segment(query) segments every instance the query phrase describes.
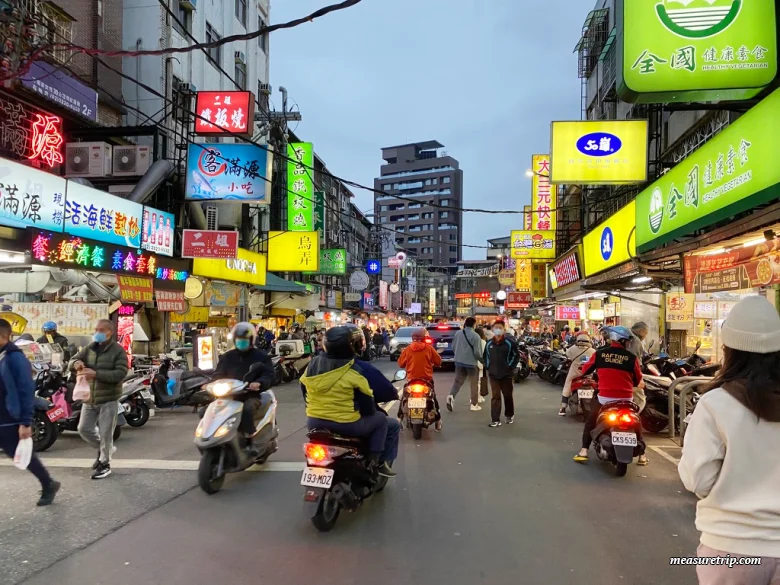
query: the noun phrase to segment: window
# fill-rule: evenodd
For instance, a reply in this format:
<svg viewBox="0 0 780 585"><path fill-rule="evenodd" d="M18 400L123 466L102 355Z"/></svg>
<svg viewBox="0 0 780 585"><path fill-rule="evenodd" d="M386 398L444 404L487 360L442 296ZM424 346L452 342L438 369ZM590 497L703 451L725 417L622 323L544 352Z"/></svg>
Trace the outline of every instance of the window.
<svg viewBox="0 0 780 585"><path fill-rule="evenodd" d="M246 27L247 19L247 0L235 0L235 13L236 17L243 26Z"/></svg>
<svg viewBox="0 0 780 585"><path fill-rule="evenodd" d="M183 36L188 37L188 34L192 32L192 12L184 7L182 3L179 3L176 12L176 17L173 21L173 28Z"/></svg>
<svg viewBox="0 0 780 585"><path fill-rule="evenodd" d="M448 218L449 214L449 212L447 211L442 211L444 212L439 212L439 215L440 219L444 219Z"/></svg>
<svg viewBox="0 0 780 585"><path fill-rule="evenodd" d="M392 189L392 184L384 184L383 186L383 190L386 191L391 191Z"/></svg>
<svg viewBox="0 0 780 585"><path fill-rule="evenodd" d="M452 252L457 252L457 247L455 246L449 246L449 251Z"/></svg>
<svg viewBox="0 0 780 585"><path fill-rule="evenodd" d="M247 78L247 68L246 63L236 60L235 67L234 78L240 90L246 90Z"/></svg>
<svg viewBox="0 0 780 585"><path fill-rule="evenodd" d="M438 203L442 206L449 206L450 200L448 199L443 199Z"/></svg>
<svg viewBox="0 0 780 585"><path fill-rule="evenodd" d="M388 210L388 206L387 205L384 205L380 206L380 211L383 212L387 211Z"/></svg>
<svg viewBox="0 0 780 585"><path fill-rule="evenodd" d="M433 213L431 212L426 212L428 213L423 213L422 216L423 219L433 219Z"/></svg>
<svg viewBox="0 0 780 585"><path fill-rule="evenodd" d="M386 217L388 216L380 216L380 223L387 223L388 218Z"/></svg>
<svg viewBox="0 0 780 585"><path fill-rule="evenodd" d="M404 220L404 215L393 215L395 216L391 216L390 219L391 222L402 221Z"/></svg>
<svg viewBox="0 0 780 585"><path fill-rule="evenodd" d="M398 244L403 244L404 242L404 238L402 237L400 238L396 238L395 241Z"/></svg>
<svg viewBox="0 0 780 585"><path fill-rule="evenodd" d="M405 233L406 229L405 226L398 226L396 229L396 231L401 233Z"/></svg>
<svg viewBox="0 0 780 585"><path fill-rule="evenodd" d="M49 44L66 43L71 43L73 40L73 19L65 13L57 8L54 4L41 2L38 6L40 17L44 24L38 28L38 32ZM65 47L58 47L53 49L48 53L56 61L63 63L69 62L72 55L70 51Z"/></svg>
<svg viewBox="0 0 780 585"><path fill-rule="evenodd" d="M258 37L258 45L261 50L265 53L267 53L268 45L268 34L263 34ZM263 20L262 16L258 15L258 30L263 29L266 25L265 21Z"/></svg>
<svg viewBox="0 0 780 585"><path fill-rule="evenodd" d="M432 181L432 185L437 185L438 183L438 178L434 178L430 181Z"/></svg>
<svg viewBox="0 0 780 585"><path fill-rule="evenodd" d="M457 239L457 235L455 234L449 234L449 240L455 240Z"/></svg>
<svg viewBox="0 0 780 585"><path fill-rule="evenodd" d="M221 53L222 55L221 46L213 47L208 49L208 58L219 67L221 67ZM206 26L206 42L209 43L215 42L221 39L221 37L211 25L207 21Z"/></svg>
<svg viewBox="0 0 780 585"><path fill-rule="evenodd" d="M457 260L457 259L452 257L449 259L449 263L452 264L456 264Z"/></svg>
<svg viewBox="0 0 780 585"><path fill-rule="evenodd" d="M451 181L451 177L447 176L442 178L442 183L445 184L449 184Z"/></svg>

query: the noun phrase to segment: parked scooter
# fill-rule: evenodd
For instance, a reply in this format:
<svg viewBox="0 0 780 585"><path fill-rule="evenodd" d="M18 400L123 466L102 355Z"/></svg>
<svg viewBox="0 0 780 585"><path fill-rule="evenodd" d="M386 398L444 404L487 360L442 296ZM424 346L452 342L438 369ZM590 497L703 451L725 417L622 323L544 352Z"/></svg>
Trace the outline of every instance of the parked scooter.
<svg viewBox="0 0 780 585"><path fill-rule="evenodd" d="M306 353L297 358L288 357L293 353L292 347L285 345L278 347L278 352L281 359L276 362L272 361L276 371L277 363L280 370L282 382L287 383L299 378L305 371L312 359L311 353Z"/></svg>
<svg viewBox="0 0 780 585"><path fill-rule="evenodd" d="M403 389L401 400L401 417L407 428L412 430L414 439L419 440L422 436L422 430L434 424L436 430L440 431L442 427L441 415L436 406L435 392L431 381L418 379L408 380ZM395 382L405 380L407 376L406 370L398 370L394 378Z"/></svg>
<svg viewBox="0 0 780 585"><path fill-rule="evenodd" d="M529 363L529 353L524 343L521 343L519 349L520 358L514 372L514 382L517 383L525 379L530 375L531 369Z"/></svg>
<svg viewBox="0 0 780 585"><path fill-rule="evenodd" d="M204 414L196 429L194 441L201 455L198 473L198 479L201 489L208 494L215 494L222 488L226 474L242 471L255 464L263 464L278 448L278 428L276 422L277 399L270 389L259 394L261 405L260 421L256 424L254 434L247 438L239 429L244 403L234 399L247 393L248 381L225 379L207 384L205 388L215 399L205 410ZM263 366L255 363L244 379L251 379L256 369Z"/></svg>
<svg viewBox="0 0 780 585"><path fill-rule="evenodd" d="M212 398L211 394L204 390L204 386L210 382L213 371L196 369L182 372L173 388L173 394L168 395L168 375L172 365L170 358L164 358L158 370L152 378L151 387L157 408L180 406L204 406L211 402Z"/></svg>
<svg viewBox="0 0 780 585"><path fill-rule="evenodd" d="M640 421L638 414L639 407L631 401L618 401L602 406L598 418L596 427L591 433L594 449L599 459L609 462L616 466L616 476L621 477L626 474L628 464L632 462L634 456L638 456L640 451L639 437Z"/></svg>
<svg viewBox="0 0 780 585"><path fill-rule="evenodd" d="M153 376L145 375L136 375L136 376L126 380L123 385L123 392L119 401L125 408L125 416L128 425L135 428L139 428L145 425L151 417L155 416L155 404L153 395L149 390Z"/></svg>

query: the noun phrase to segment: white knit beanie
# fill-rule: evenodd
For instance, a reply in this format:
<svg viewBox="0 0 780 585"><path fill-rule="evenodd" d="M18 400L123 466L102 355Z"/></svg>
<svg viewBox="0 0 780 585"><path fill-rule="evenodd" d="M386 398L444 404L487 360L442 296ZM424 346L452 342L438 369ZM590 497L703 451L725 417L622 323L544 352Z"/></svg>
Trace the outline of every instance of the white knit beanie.
<svg viewBox="0 0 780 585"><path fill-rule="evenodd" d="M766 298L754 295L744 298L731 309L722 327L721 340L725 346L737 350L754 353L764 354L780 352L780 316L775 308Z"/></svg>

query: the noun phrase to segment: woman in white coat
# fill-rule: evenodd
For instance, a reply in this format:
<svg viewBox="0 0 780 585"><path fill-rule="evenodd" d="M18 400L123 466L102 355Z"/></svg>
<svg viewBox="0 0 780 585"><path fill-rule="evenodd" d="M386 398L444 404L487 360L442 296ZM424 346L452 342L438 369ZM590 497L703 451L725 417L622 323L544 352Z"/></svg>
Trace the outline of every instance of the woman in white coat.
<svg viewBox="0 0 780 585"><path fill-rule="evenodd" d="M721 338L724 348L723 366L707 392L699 400L687 431L679 469L680 476L686 488L700 498L697 506L696 527L701 533L698 557L707 559L707 564L696 565L700 585L780 585L780 432L780 318L774 306L761 296L749 296L735 305L722 327ZM742 564L738 557L760 557L760 564ZM730 557L719 561L709 561L715 557Z"/></svg>
<svg viewBox="0 0 780 585"><path fill-rule="evenodd" d="M581 374L581 366L586 361L595 353L590 336L585 332L579 332L574 344L566 350L566 356L571 362L570 368L563 389L561 406L558 415L565 417L569 399L572 393L571 389L572 381Z"/></svg>

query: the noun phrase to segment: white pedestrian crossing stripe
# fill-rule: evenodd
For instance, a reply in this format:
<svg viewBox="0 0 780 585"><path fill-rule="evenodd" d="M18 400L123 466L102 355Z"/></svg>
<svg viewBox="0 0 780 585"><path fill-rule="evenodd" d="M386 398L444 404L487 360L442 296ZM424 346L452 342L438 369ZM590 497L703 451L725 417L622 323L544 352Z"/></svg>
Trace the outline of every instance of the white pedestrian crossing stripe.
<svg viewBox="0 0 780 585"><path fill-rule="evenodd" d="M199 460L164 460L142 459L114 459L111 463L112 469L129 469L175 471L197 471ZM263 472L298 472L304 470L305 462L286 462L270 461L261 466L256 465L248 469L248 471ZM66 468L91 469L95 459L55 458L46 458L42 460L47 467L54 468ZM1 459L0 467L12 467L13 461L9 459Z"/></svg>

